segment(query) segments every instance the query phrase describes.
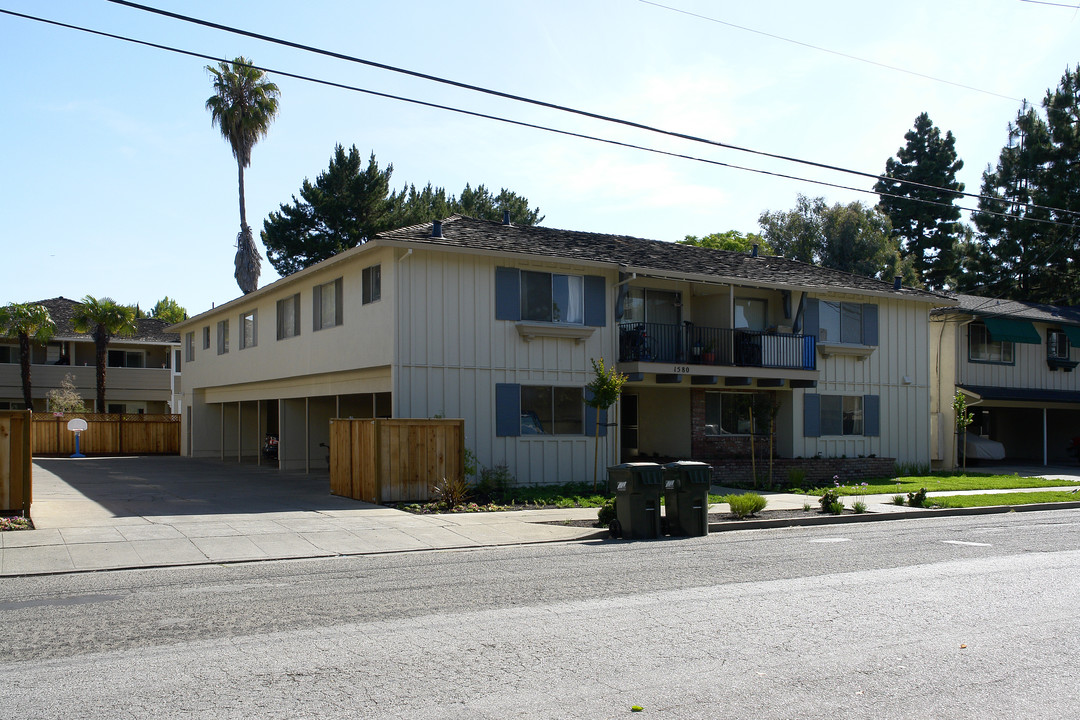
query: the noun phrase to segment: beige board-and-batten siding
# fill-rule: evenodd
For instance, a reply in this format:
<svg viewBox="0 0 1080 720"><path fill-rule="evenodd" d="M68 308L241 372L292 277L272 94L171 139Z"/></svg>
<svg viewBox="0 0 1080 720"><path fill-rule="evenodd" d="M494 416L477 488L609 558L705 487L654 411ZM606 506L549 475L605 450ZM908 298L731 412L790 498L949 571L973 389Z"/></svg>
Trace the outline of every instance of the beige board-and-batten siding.
<svg viewBox="0 0 1080 720"><path fill-rule="evenodd" d="M18 514L29 518L32 495L31 412L25 411L0 411L0 514Z"/></svg>
<svg viewBox="0 0 1080 720"><path fill-rule="evenodd" d="M495 258L476 254L425 251L414 253L395 265L397 314L396 318L394 387L395 414L408 417L464 417L468 423L468 444L484 467L506 466L519 485L592 481L594 441L591 431L581 435L501 437L495 433L495 386L500 383L553 386L584 387L594 376L590 360L603 357L609 364L615 359L616 347L613 314L616 272L579 262L540 261L516 257ZM497 267L511 267L519 270L605 276L605 326L573 328L586 336L582 338L523 334L520 323L495 318L495 280ZM600 467L615 463L615 431L601 438Z"/></svg>
<svg viewBox="0 0 1080 720"><path fill-rule="evenodd" d="M96 455L177 455L180 451L180 414L105 414L80 413L59 415L47 414L36 414L33 418L33 451L35 455L72 455L75 451L75 433L67 428L70 419L79 418L86 420L87 430L81 433L79 447L80 453Z"/></svg>
<svg viewBox="0 0 1080 720"><path fill-rule="evenodd" d="M330 487L333 494L374 503L397 502L427 502L432 498L432 487L443 481L460 481L464 479L464 437L465 421L461 419L336 419L330 421Z"/></svg>
<svg viewBox="0 0 1080 720"><path fill-rule="evenodd" d="M827 458L871 456L895 458L898 463L930 463L930 379L929 312L931 305L927 303L860 297L859 302L874 302L878 306L879 344L865 358L837 353L826 357L819 350L818 359L819 377L817 389L793 391L794 411L788 416L792 422L791 447L780 447L780 454L789 457L814 458L818 453ZM845 436L805 437L803 422L803 396L814 393L825 395L876 395L880 397L879 436ZM823 300L852 300L857 298L842 296L818 296Z"/></svg>

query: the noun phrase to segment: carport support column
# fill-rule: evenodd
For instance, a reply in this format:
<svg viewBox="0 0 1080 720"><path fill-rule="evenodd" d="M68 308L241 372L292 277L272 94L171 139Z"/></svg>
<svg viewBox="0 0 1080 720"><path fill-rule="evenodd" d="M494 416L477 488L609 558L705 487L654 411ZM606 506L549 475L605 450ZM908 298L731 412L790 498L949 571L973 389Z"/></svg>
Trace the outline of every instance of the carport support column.
<svg viewBox="0 0 1080 720"><path fill-rule="evenodd" d="M1048 465L1048 422L1047 424L1048 409L1044 407L1042 412L1043 416L1043 463L1044 467Z"/></svg>
<svg viewBox="0 0 1080 720"><path fill-rule="evenodd" d="M264 441L264 436L262 418L262 407L261 400L256 400L257 435L256 462L257 466L261 466L262 454L262 444Z"/></svg>
<svg viewBox="0 0 1080 720"><path fill-rule="evenodd" d="M242 432L243 428L243 411L242 402L238 400L237 405L237 462L242 463L242 450L243 436Z"/></svg>
<svg viewBox="0 0 1080 720"><path fill-rule="evenodd" d="M221 428L220 429L220 436L219 440L220 444L220 461L224 463L225 455L225 440L226 436L225 421L225 403L219 403Z"/></svg>

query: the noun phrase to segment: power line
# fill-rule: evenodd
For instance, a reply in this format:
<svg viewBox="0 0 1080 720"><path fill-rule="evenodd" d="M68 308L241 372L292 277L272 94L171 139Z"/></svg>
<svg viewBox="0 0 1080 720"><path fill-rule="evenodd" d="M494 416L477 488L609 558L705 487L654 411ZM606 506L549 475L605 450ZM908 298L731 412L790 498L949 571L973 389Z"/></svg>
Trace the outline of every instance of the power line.
<svg viewBox="0 0 1080 720"><path fill-rule="evenodd" d="M139 39L30 15L0 8L0 13L42 23L209 61L233 64L303 81L416 105L551 133L686 160L773 177L876 196L885 196L913 202L958 209L970 213L975 212L998 217L1019 219L1053 226L1074 227L1073 223L1037 218L1022 218L1006 213L954 205L949 203L890 193L879 193L871 190L720 161L556 128L382 92L253 64L238 63L227 59Z"/></svg>
<svg viewBox="0 0 1080 720"><path fill-rule="evenodd" d="M1080 5L1075 5L1052 2L1048 2L1045 0L1020 0L1024 2L1035 4L1072 9L1080 9Z"/></svg>
<svg viewBox="0 0 1080 720"><path fill-rule="evenodd" d="M697 143L875 180L884 180L909 186L965 197L991 200L979 194L948 189L904 179L894 178L819 162L744 147L681 132L583 110L462 82L295 42L144 5L128 0L106 0L112 3L194 24L317 54L497 97L536 106ZM1043 206L1030 206L1080 216L1078 212Z"/></svg>
<svg viewBox="0 0 1080 720"><path fill-rule="evenodd" d="M897 72L1004 99L1020 102L1022 100L992 91L926 74L835 50L730 22L649 0L638 0L639 2L659 8L755 34L844 58L864 63Z"/></svg>

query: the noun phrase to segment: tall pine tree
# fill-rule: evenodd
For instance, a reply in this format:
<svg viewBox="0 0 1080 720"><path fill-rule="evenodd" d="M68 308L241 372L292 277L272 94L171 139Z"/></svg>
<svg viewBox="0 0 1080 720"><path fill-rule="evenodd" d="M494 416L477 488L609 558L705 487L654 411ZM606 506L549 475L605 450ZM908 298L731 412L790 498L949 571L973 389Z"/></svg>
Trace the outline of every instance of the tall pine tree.
<svg viewBox="0 0 1080 720"><path fill-rule="evenodd" d="M962 196L964 184L956 180L956 174L963 166L963 161L957 157L954 135L949 131L943 136L924 111L917 117L913 129L905 134L906 145L898 150L896 158L887 159L885 173L873 188L881 196L879 208L890 217L893 236L900 245L902 256L909 259L927 287L940 289L954 284L958 271L957 243L961 233L960 210L952 204Z"/></svg>

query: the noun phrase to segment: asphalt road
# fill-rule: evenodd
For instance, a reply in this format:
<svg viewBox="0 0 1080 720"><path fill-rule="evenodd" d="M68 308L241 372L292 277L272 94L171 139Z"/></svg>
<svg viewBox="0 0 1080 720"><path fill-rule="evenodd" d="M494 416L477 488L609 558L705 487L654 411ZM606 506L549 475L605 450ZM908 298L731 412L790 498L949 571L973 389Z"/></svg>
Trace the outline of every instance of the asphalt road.
<svg viewBox="0 0 1080 720"><path fill-rule="evenodd" d="M1059 718L1080 716L1080 510L716 534L706 538L631 543L605 542L11 579L0 585L0 698L17 716L39 718L365 718L610 718L624 717L673 718Z"/></svg>

